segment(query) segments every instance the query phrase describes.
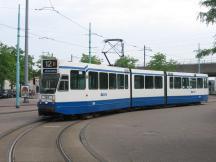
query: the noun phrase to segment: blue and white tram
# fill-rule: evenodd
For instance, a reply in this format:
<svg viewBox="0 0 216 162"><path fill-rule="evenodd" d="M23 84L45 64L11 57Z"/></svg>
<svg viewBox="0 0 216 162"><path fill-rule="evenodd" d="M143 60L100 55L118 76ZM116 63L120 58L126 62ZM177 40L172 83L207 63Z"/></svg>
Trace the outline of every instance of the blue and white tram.
<svg viewBox="0 0 216 162"><path fill-rule="evenodd" d="M43 60L40 90L40 99L38 103L38 107L39 115L49 115L56 114L69 115L84 114L96 112L137 107L161 105L171 105L207 102L208 96L207 80L208 76L205 74L181 73L175 72L169 72L145 70L132 69L99 65L67 62L56 60Z"/></svg>

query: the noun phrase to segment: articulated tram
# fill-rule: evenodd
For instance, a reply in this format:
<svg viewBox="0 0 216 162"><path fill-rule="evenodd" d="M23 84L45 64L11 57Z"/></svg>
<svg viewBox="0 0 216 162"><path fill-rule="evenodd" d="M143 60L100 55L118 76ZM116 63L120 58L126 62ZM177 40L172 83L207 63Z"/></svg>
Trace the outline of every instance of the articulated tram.
<svg viewBox="0 0 216 162"><path fill-rule="evenodd" d="M55 114L66 115L72 115L85 114L113 110L140 107L144 107L160 105L174 105L207 102L208 98L208 88L207 84L208 80L208 76L204 74L174 72L158 71L134 69L100 65L77 63L62 61L55 59L51 59L49 60L42 60L40 92L40 98L38 104L38 109L39 115L51 115Z"/></svg>

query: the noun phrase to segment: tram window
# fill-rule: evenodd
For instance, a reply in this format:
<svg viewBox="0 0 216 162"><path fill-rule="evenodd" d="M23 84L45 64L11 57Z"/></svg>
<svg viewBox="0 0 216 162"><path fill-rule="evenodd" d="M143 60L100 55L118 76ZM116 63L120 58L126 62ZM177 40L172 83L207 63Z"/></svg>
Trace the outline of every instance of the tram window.
<svg viewBox="0 0 216 162"><path fill-rule="evenodd" d="M204 88L208 88L207 82L208 82L207 78L204 78Z"/></svg>
<svg viewBox="0 0 216 162"><path fill-rule="evenodd" d="M182 78L182 85L183 89L185 89L189 88L189 78Z"/></svg>
<svg viewBox="0 0 216 162"><path fill-rule="evenodd" d="M139 75L135 75L134 80L134 88L137 89L144 89L144 76Z"/></svg>
<svg viewBox="0 0 216 162"><path fill-rule="evenodd" d="M62 75L59 86L58 90L61 91L68 91L68 75Z"/></svg>
<svg viewBox="0 0 216 162"><path fill-rule="evenodd" d="M98 72L89 72L89 89L98 89Z"/></svg>
<svg viewBox="0 0 216 162"><path fill-rule="evenodd" d="M124 89L124 75L122 74L117 74L117 88L120 89Z"/></svg>
<svg viewBox="0 0 216 162"><path fill-rule="evenodd" d="M153 76L145 76L145 88L148 89L153 89Z"/></svg>
<svg viewBox="0 0 216 162"><path fill-rule="evenodd" d="M181 89L182 85L181 84L181 77L174 77L174 88L177 89Z"/></svg>
<svg viewBox="0 0 216 162"><path fill-rule="evenodd" d="M70 88L73 89L85 89L86 87L86 81L85 77L86 73L83 71L71 70L70 75Z"/></svg>
<svg viewBox="0 0 216 162"><path fill-rule="evenodd" d="M193 89L197 88L196 87L196 78L190 78L190 87Z"/></svg>
<svg viewBox="0 0 216 162"><path fill-rule="evenodd" d="M158 89L162 89L162 77L160 76L155 76L155 88Z"/></svg>
<svg viewBox="0 0 216 162"><path fill-rule="evenodd" d="M197 88L203 88L203 78L197 78Z"/></svg>
<svg viewBox="0 0 216 162"><path fill-rule="evenodd" d="M173 89L174 86L173 81L173 77L170 77L169 79L170 89Z"/></svg>
<svg viewBox="0 0 216 162"><path fill-rule="evenodd" d="M112 73L110 73L109 76L109 89L116 89L116 74Z"/></svg>
<svg viewBox="0 0 216 162"><path fill-rule="evenodd" d="M108 89L108 74L106 73L101 73L99 74L100 78L100 89Z"/></svg>
<svg viewBox="0 0 216 162"><path fill-rule="evenodd" d="M60 81L59 87L59 91L68 91L68 81Z"/></svg>
<svg viewBox="0 0 216 162"><path fill-rule="evenodd" d="M125 89L128 89L128 75L125 75Z"/></svg>

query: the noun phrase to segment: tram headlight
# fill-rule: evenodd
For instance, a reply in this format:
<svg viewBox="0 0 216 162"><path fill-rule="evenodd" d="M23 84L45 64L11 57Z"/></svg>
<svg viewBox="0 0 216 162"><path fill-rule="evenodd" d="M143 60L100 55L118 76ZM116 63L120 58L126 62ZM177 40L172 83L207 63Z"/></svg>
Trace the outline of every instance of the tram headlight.
<svg viewBox="0 0 216 162"><path fill-rule="evenodd" d="M42 95L41 96L41 100L45 100L46 98L46 96Z"/></svg>

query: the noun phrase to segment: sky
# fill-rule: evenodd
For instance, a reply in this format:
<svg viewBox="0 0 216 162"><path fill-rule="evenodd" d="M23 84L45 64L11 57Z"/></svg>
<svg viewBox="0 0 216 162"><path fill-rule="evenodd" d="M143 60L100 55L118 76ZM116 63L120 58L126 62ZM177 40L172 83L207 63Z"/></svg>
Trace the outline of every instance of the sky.
<svg viewBox="0 0 216 162"><path fill-rule="evenodd" d="M185 62L194 61L196 53L194 52L198 47L199 42L201 48L208 48L212 46L214 38L216 26L208 25L199 21L197 18L199 11L206 11L206 8L201 7L199 0L118 0L29 0L29 54L34 56L37 60L41 54L48 52L53 53L55 57L65 60L70 60L72 55L75 62L79 61L83 53L88 54L88 30L89 22L92 22L92 32L97 34L92 34L92 54L97 56L103 60L103 65L108 63L101 52L104 46L104 39L111 38L120 38L124 40L125 48L125 54L138 59L138 65L143 65L143 45L153 50L151 51L146 51L146 55L147 62L150 60L151 56L158 52L165 53L168 59L174 59L180 62ZM11 46L15 46L17 39L16 37L17 33L16 29L17 25L17 10L18 4L21 4L21 28L24 29L25 17L25 0L0 0L0 41ZM117 54L111 53L108 56L112 64L118 58ZM24 32L21 30L21 41L20 46L24 50ZM54 7L60 14L52 11L50 7ZM44 7L49 9L43 10L39 10ZM107 45L105 49L109 49Z"/></svg>

